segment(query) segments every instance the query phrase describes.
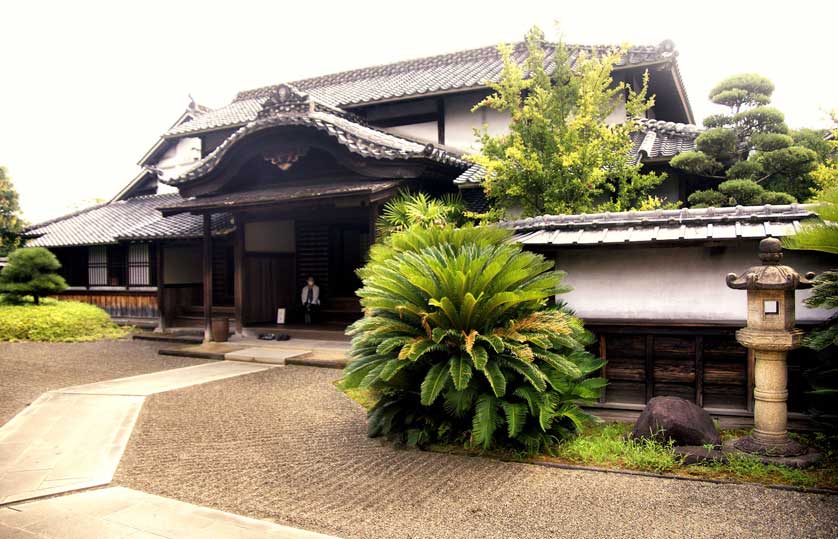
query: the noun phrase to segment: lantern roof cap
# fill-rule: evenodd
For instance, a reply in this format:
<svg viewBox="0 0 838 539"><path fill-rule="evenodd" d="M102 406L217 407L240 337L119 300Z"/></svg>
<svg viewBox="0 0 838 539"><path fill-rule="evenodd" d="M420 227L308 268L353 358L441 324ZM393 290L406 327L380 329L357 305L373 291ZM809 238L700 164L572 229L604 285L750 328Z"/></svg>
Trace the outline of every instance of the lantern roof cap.
<svg viewBox="0 0 838 539"><path fill-rule="evenodd" d="M758 290L762 289L769 290L789 290L810 288L812 284L810 280L814 277L814 273L808 273L804 276L800 275L794 268L780 264L783 258L782 245L779 239L773 237L769 237L760 241L759 248L759 257L762 264L748 269L740 275L733 273L727 275L726 280L728 287L735 289Z"/></svg>

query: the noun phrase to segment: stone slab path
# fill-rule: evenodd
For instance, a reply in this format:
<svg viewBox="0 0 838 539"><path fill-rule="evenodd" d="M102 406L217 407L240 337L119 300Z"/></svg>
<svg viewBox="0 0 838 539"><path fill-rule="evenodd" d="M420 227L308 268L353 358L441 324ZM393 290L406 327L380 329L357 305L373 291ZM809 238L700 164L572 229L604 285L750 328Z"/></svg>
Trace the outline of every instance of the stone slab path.
<svg viewBox="0 0 838 539"><path fill-rule="evenodd" d="M297 539L328 539L332 537L237 515L121 487L113 487L92 491L25 503L13 506L0 507L0 537L7 539L41 538L70 539L109 538L166 538Z"/></svg>
<svg viewBox="0 0 838 539"><path fill-rule="evenodd" d="M153 394L270 369L273 365L221 361L183 368L71 387L46 393L0 429L0 505L8 503L109 484L112 479L146 396Z"/></svg>

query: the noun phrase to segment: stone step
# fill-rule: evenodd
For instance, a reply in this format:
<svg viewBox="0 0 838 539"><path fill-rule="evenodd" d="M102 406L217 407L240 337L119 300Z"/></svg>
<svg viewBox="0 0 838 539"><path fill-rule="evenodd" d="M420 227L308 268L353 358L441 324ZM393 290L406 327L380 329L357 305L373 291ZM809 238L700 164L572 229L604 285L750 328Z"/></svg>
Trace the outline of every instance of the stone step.
<svg viewBox="0 0 838 539"><path fill-rule="evenodd" d="M310 357L313 353L308 350L292 350L275 347L252 347L230 352L225 354L225 360L234 361L262 363L278 365L285 365L287 360L292 359L301 359Z"/></svg>

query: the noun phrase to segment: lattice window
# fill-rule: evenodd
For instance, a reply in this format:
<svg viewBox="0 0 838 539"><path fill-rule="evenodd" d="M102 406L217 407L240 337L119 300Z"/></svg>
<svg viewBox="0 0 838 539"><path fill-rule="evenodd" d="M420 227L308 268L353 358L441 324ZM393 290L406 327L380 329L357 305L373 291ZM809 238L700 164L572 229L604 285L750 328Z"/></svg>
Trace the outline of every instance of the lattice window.
<svg viewBox="0 0 838 539"><path fill-rule="evenodd" d="M144 243L130 244L128 252L128 286L149 286L151 283L151 263L149 251L149 245Z"/></svg>
<svg viewBox="0 0 838 539"><path fill-rule="evenodd" d="M106 286L108 283L108 269L107 248L104 246L95 246L89 247L88 254L88 286Z"/></svg>

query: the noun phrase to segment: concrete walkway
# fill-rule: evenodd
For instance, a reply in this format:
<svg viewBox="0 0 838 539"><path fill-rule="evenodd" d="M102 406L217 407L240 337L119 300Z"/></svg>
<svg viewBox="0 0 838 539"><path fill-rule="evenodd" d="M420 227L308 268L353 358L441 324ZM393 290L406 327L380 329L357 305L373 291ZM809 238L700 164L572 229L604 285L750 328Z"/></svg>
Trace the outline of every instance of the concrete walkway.
<svg viewBox="0 0 838 539"><path fill-rule="evenodd" d="M108 538L165 538L178 539L185 538L294 539L329 539L330 536L304 531L145 493L123 487L115 487L31 502L9 507L0 507L0 537L7 539L40 538L71 539Z"/></svg>
<svg viewBox="0 0 838 539"><path fill-rule="evenodd" d="M146 396L153 394L270 369L273 365L223 361L67 388L46 393L0 429L0 505L8 503L109 484L113 477Z"/></svg>

